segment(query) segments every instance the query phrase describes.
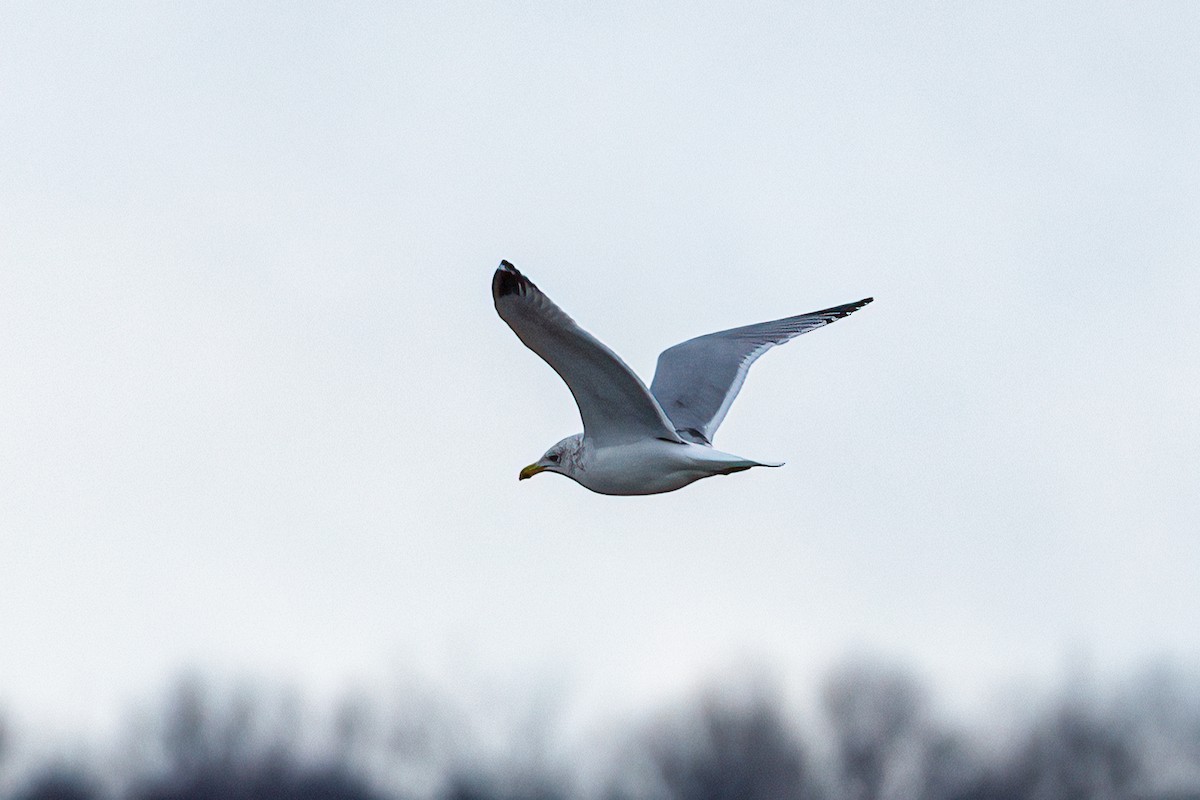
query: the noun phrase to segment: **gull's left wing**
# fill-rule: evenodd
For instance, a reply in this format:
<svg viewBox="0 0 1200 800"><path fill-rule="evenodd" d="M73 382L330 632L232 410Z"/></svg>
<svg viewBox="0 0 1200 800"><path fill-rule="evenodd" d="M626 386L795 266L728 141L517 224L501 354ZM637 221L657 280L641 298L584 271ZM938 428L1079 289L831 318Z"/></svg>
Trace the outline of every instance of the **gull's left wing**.
<svg viewBox="0 0 1200 800"><path fill-rule="evenodd" d="M697 444L710 444L714 434L740 390L750 367L756 359L772 347L846 316L872 302L873 298L866 298L856 302L805 314L718 332L694 338L672 347L660 354L651 387L652 392L680 435Z"/></svg>
<svg viewBox="0 0 1200 800"><path fill-rule="evenodd" d="M492 291L497 312L523 342L549 364L565 382L576 400L583 422L585 436L601 447L651 438L682 442L657 402L637 375L610 349L579 326L509 262L503 260L493 276Z"/></svg>

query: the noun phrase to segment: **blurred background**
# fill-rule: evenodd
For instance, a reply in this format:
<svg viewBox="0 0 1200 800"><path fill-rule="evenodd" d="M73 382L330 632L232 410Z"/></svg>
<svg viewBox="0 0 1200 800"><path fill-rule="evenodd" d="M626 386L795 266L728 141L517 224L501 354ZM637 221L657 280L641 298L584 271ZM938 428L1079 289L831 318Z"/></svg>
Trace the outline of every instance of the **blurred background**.
<svg viewBox="0 0 1200 800"><path fill-rule="evenodd" d="M1200 7L1188 2L633 4L3 2L0 16L0 798L679 798L1200 798L1200 368L1200 158ZM658 497L602 498L556 476L516 484L517 471L581 424L566 387L493 313L489 276L506 257L648 379L660 350L693 335L875 296L873 306L763 357L719 433L718 448L789 466L710 480Z"/></svg>

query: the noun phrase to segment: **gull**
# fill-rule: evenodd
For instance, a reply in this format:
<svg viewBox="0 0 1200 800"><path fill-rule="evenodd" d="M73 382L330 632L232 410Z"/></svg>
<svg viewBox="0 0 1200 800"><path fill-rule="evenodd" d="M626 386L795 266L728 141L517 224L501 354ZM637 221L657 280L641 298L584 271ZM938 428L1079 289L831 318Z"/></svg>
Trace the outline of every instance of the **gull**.
<svg viewBox="0 0 1200 800"><path fill-rule="evenodd" d="M585 431L562 439L519 473L519 481L545 471L567 476L593 492L609 495L647 495L674 491L705 477L730 474L756 467L780 467L784 464L751 460L712 448L712 438L740 390L751 364L769 349L848 315L872 302L873 298L809 313L708 334L678 344L661 353L649 388L617 354L578 325L508 261L502 261L493 276L492 291L496 310L520 340L550 365L566 383L577 404Z"/></svg>

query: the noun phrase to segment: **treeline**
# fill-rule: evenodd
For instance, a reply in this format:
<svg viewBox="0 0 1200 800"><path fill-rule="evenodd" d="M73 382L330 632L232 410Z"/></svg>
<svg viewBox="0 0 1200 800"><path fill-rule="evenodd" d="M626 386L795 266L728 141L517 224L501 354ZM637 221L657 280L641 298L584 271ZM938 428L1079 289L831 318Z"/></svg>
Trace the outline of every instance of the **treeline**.
<svg viewBox="0 0 1200 800"><path fill-rule="evenodd" d="M350 698L322 717L291 695L246 689L220 689L195 679L180 681L159 708L134 716L122 741L95 753L62 754L22 764L20 736L0 723L0 796L10 800L596 800L1200 800L1200 683L1195 674L1161 667L1106 690L1074 686L1051 696L1014 698L970 725L947 722L924 684L904 670L888 664L858 661L835 670L820 687L818 708L809 719L791 712L769 685L759 682L702 692L687 703L634 722L600 742L565 744L552 713L533 714L499 729L419 690L388 698Z"/></svg>

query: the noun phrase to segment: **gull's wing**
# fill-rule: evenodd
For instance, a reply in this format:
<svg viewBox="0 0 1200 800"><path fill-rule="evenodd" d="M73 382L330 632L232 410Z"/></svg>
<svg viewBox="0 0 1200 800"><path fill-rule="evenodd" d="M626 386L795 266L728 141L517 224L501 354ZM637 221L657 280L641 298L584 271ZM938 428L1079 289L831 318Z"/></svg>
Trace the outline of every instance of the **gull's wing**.
<svg viewBox="0 0 1200 800"><path fill-rule="evenodd" d="M698 337L674 346L660 354L651 391L681 436L695 443L710 444L712 437L741 388L751 364L770 348L848 315L873 301L872 297L856 302L806 314L727 330Z"/></svg>
<svg viewBox="0 0 1200 800"><path fill-rule="evenodd" d="M601 447L651 438L682 442L664 413L641 380L614 352L580 327L510 263L503 260L493 276L492 291L497 312L523 342L549 364L565 382L576 400L583 422L585 435Z"/></svg>

